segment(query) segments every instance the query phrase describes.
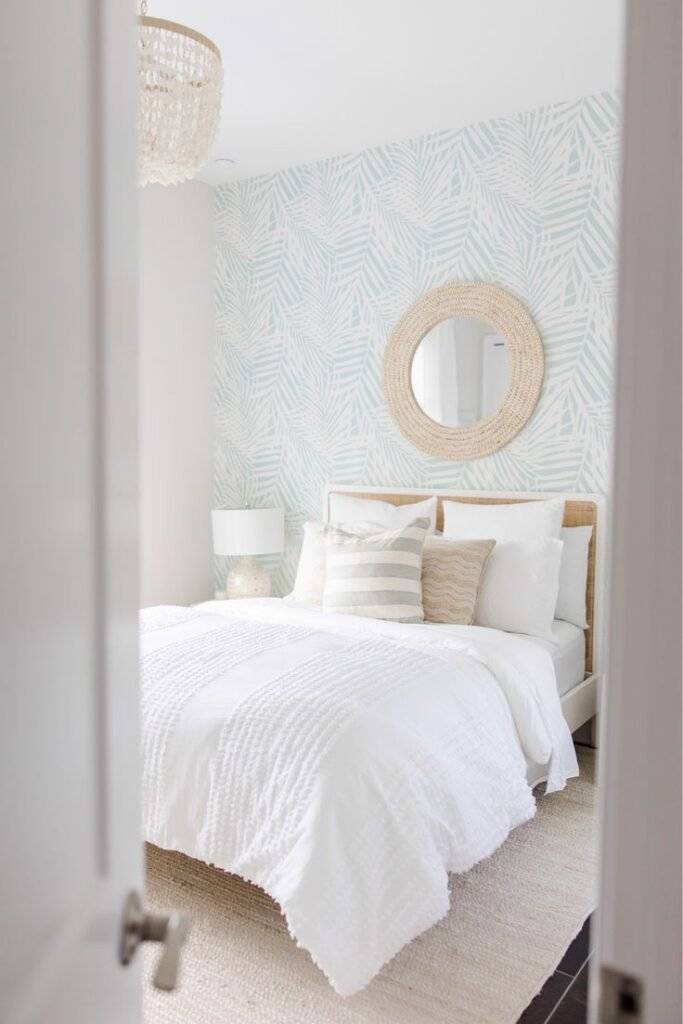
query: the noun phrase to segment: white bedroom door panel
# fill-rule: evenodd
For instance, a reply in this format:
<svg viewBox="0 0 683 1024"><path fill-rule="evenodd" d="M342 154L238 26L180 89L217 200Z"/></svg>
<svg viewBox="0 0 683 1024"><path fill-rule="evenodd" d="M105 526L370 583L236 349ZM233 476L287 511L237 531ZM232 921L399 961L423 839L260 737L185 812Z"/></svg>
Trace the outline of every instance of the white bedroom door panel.
<svg viewBox="0 0 683 1024"><path fill-rule="evenodd" d="M5 94L2 102L3 182L0 192L3 254L0 294L2 317L0 432L2 570L0 574L0 808L2 859L0 882L0 1020L6 1024L135 1024L140 1019L138 971L117 964L119 921L126 891L141 884L137 710L137 555L136 342L135 39L133 6L113 0L46 0L37 5L5 0L0 15L0 50Z"/></svg>
<svg viewBox="0 0 683 1024"><path fill-rule="evenodd" d="M621 241L616 364L616 438L610 593L610 638L607 671L607 699L602 720L600 779L602 811L602 861L597 960L592 981L593 1020L664 1024L681 1019L681 0L632 0L628 3ZM603 1005L598 1019L598 994Z"/></svg>

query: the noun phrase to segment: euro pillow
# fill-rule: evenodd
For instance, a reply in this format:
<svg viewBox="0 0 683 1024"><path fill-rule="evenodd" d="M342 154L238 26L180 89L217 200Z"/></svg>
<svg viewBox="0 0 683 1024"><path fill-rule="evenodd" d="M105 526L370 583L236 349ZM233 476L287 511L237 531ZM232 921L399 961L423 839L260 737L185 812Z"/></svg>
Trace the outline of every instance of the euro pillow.
<svg viewBox="0 0 683 1024"><path fill-rule="evenodd" d="M422 573L422 596L425 621L429 622L468 625L473 624L478 594L487 561L495 545L493 540L454 541L438 536L429 536L423 550Z"/></svg>
<svg viewBox="0 0 683 1024"><path fill-rule="evenodd" d="M553 641L552 627L557 603L563 542L553 538L531 541L497 542L489 558L480 588L474 624L511 632L522 633Z"/></svg>
<svg viewBox="0 0 683 1024"><path fill-rule="evenodd" d="M589 526L563 528L561 532L563 547L559 581L559 590L555 618L569 622L583 629L587 627L586 608L586 594L589 547L593 528Z"/></svg>
<svg viewBox="0 0 683 1024"><path fill-rule="evenodd" d="M479 504L443 500L444 520L443 536L455 539L473 539L494 538L497 543L513 541L527 541L548 538L560 539L564 510L564 498L506 504Z"/></svg>
<svg viewBox="0 0 683 1024"><path fill-rule="evenodd" d="M284 600L319 608L322 604L325 581L325 564L326 560L325 535L330 528L328 524L313 522L304 523L303 539L293 591ZM347 533L361 536L378 532L381 528L376 524L361 522L354 524L343 524Z"/></svg>
<svg viewBox="0 0 683 1024"><path fill-rule="evenodd" d="M416 503L397 505L379 500L361 498L339 493L332 493L329 497L329 522L345 529L351 524L362 522L374 522L387 529L396 529L409 524L416 518L426 516L429 520L429 532L434 533L436 526L437 500L435 496Z"/></svg>
<svg viewBox="0 0 683 1024"><path fill-rule="evenodd" d="M325 534L326 556L326 575L323 603L323 612L350 614L395 621L415 623L423 621L421 577L423 548L430 524L429 518L425 517L416 519L401 529L359 537L331 527Z"/></svg>

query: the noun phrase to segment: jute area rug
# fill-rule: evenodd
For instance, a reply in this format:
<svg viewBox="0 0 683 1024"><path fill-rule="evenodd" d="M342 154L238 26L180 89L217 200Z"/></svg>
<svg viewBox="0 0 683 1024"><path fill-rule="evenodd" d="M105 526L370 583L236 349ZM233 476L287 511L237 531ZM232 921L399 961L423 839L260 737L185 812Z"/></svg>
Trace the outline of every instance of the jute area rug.
<svg viewBox="0 0 683 1024"><path fill-rule="evenodd" d="M580 755L582 774L561 793L538 797L538 812L532 821L514 831L498 852L464 876L451 876L451 910L448 917L404 948L360 994L344 999L336 995L305 952L290 937L276 904L255 886L181 855L148 847L147 903L153 908L176 908L191 914L194 924L184 953L179 990L168 995L151 989L150 970L158 951L146 949L145 980L145 1022L153 1024L513 1024L556 967L595 904L596 873L596 807L592 752L585 750Z"/></svg>

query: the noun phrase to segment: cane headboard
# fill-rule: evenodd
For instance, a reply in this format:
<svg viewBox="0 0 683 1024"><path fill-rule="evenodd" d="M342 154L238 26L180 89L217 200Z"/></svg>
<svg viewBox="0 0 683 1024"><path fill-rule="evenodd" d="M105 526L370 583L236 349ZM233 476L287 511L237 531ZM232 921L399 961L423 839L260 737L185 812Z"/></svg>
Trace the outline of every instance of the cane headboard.
<svg viewBox="0 0 683 1024"><path fill-rule="evenodd" d="M586 643L586 671L588 675L601 670L601 617L603 569L602 538L605 514L605 501L603 496L591 494L587 495L550 492L486 492L391 488L339 485L330 484L324 490L323 518L326 522L329 518L329 496L333 493L341 493L357 497L384 501L397 505L413 503L434 495L438 498L437 519L437 531L443 528L443 499L478 504L506 504L562 497L565 501L564 526L571 527L591 525L593 529L589 550L586 596L587 619L588 625L585 631Z"/></svg>

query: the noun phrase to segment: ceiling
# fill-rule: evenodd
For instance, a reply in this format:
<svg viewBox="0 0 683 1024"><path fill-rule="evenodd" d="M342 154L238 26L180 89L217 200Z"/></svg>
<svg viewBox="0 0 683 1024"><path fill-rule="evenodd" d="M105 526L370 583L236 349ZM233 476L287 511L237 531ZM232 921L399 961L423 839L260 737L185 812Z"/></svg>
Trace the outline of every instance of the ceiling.
<svg viewBox="0 0 683 1024"><path fill-rule="evenodd" d="M225 75L222 120L212 157L198 177L214 185L440 129L455 128L484 119L619 86L622 0L232 0L150 0L150 14L182 22L210 36L222 51Z"/></svg>

